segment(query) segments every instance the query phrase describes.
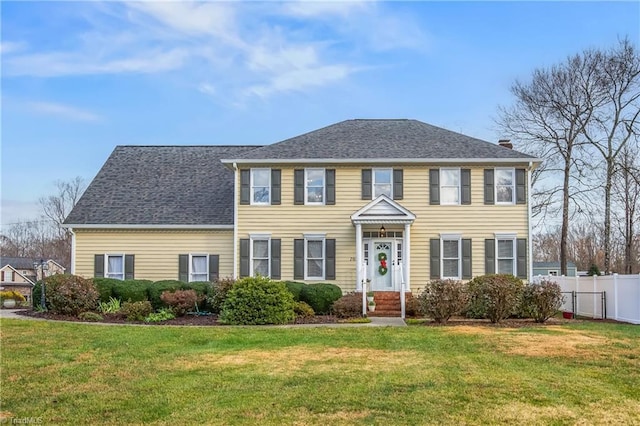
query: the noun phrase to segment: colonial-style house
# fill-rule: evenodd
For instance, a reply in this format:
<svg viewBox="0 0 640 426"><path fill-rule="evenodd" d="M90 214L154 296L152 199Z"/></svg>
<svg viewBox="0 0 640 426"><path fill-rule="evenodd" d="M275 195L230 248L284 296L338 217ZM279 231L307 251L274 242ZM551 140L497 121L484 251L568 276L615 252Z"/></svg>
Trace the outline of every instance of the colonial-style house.
<svg viewBox="0 0 640 426"><path fill-rule="evenodd" d="M279 280L337 283L345 292L359 289L364 281L378 291L416 291L432 278L468 279L488 273L509 273L528 279L531 269L529 184L531 171L540 160L514 150L506 140L498 145L417 121L400 119L386 120L348 120L267 146L117 146L64 223L73 231L73 272L87 277L100 276L122 279L178 279L186 281L212 280L220 276L240 277L259 274Z"/></svg>
<svg viewBox="0 0 640 426"><path fill-rule="evenodd" d="M22 257L8 257L4 256L0 258L0 290L12 291L16 291L22 294L28 302L31 302L31 297L32 289L36 282L42 278L43 273L47 276L60 273L64 273L65 268L53 260L46 260Z"/></svg>

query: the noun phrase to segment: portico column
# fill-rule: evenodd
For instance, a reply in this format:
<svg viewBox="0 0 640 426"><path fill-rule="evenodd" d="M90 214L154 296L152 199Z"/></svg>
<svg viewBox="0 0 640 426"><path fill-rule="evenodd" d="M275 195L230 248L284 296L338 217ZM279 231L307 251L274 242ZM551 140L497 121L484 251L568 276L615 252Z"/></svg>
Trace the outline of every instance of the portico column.
<svg viewBox="0 0 640 426"><path fill-rule="evenodd" d="M356 291L362 291L362 266L363 262L362 241L362 226L359 222L355 224L356 232L356 281Z"/></svg>
<svg viewBox="0 0 640 426"><path fill-rule="evenodd" d="M404 250L403 258L405 279L405 289L408 293L411 291L410 282L410 263L411 265L410 256L410 223L405 223L403 238Z"/></svg>

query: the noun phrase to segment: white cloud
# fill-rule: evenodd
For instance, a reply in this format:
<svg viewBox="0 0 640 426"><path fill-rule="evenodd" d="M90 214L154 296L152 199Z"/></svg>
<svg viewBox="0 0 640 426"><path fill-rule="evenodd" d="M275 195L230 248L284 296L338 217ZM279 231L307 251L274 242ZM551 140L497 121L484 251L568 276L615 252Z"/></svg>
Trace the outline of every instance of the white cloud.
<svg viewBox="0 0 640 426"><path fill-rule="evenodd" d="M198 90L202 93L209 95L215 95L216 91L215 87L212 85L208 83L202 83L198 86Z"/></svg>
<svg viewBox="0 0 640 426"><path fill-rule="evenodd" d="M33 102L28 102L27 107L33 111L42 114L56 116L76 121L97 122L104 120L101 116L88 111L67 105L56 103L35 101Z"/></svg>
<svg viewBox="0 0 640 426"><path fill-rule="evenodd" d="M27 44L23 42L15 42L3 41L1 42L0 43L0 54L4 54L13 53L18 51L23 50L26 48Z"/></svg>
<svg viewBox="0 0 640 426"><path fill-rule="evenodd" d="M374 2L368 1L354 1L335 0L331 1L297 1L289 2L284 4L284 12L291 15L301 17L312 17L316 18L321 17L331 18L336 16L347 17L353 14L354 12L361 13L371 8Z"/></svg>
<svg viewBox="0 0 640 426"><path fill-rule="evenodd" d="M355 70L343 65L330 65L311 68L296 69L276 75L266 84L249 87L244 94L253 94L264 98L279 92L283 92L302 91L314 87L323 86L344 79Z"/></svg>

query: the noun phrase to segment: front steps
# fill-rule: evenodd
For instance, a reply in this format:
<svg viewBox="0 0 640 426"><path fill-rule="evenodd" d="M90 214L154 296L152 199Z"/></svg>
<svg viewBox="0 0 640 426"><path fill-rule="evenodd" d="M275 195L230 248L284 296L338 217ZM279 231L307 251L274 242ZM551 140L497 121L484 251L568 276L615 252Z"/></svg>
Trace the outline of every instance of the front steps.
<svg viewBox="0 0 640 426"><path fill-rule="evenodd" d="M371 317L401 317L401 308L400 293L391 291L374 291L374 300L376 304L375 311L373 312L368 311L367 315ZM411 293L405 293L405 301L412 296Z"/></svg>

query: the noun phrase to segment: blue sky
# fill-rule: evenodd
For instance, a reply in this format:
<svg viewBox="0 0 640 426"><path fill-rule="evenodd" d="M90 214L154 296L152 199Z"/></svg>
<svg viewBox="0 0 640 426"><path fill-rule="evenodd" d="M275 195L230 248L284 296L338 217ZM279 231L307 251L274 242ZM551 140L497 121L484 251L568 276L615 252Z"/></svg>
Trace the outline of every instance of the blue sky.
<svg viewBox="0 0 640 426"><path fill-rule="evenodd" d="M624 36L637 43L640 39L640 2L137 2L18 2L1 3L1 112L2 224L38 217L37 199L54 189L54 182L81 176L89 183L116 145L268 144L349 118L412 118L494 142L501 138L493 123L498 106L511 103L510 86L516 79L526 80L534 68L549 66L587 48L609 48Z"/></svg>

